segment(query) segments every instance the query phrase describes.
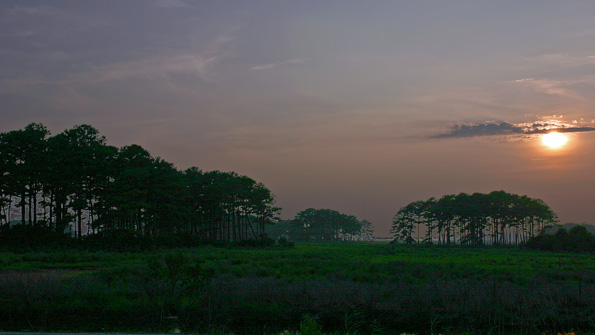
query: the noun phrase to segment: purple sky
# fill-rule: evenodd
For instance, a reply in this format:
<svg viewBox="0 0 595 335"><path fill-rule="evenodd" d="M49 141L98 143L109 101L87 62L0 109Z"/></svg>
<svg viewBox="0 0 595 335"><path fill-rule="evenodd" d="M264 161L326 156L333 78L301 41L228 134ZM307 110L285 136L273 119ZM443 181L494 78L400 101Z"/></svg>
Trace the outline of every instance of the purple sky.
<svg viewBox="0 0 595 335"><path fill-rule="evenodd" d="M394 213L410 202L454 193L502 190L545 200L564 222L595 222L595 132L595 26L593 1L309 1L194 1L172 0L150 1L51 1L3 0L0 4L0 132L18 129L33 121L45 124L55 134L79 124L92 124L115 146L138 144L181 169L197 166L204 170L237 171L267 185L276 196L284 218L290 218L307 207L334 209L373 222L378 236L387 236ZM541 145L538 134L551 127L563 127L571 140L562 150L548 150Z"/></svg>

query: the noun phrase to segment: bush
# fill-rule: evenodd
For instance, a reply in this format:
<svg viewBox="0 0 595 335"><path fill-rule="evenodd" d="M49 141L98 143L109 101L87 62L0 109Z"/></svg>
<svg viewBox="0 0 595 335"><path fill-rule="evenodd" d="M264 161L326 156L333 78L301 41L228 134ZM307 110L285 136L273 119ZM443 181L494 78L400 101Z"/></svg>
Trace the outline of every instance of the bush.
<svg viewBox="0 0 595 335"><path fill-rule="evenodd" d="M595 236L587 231L586 227L578 225L572 228L568 233L568 235L572 243L570 247L576 251L591 252L595 251Z"/></svg>
<svg viewBox="0 0 595 335"><path fill-rule="evenodd" d="M287 237L283 236L281 236L277 241L278 246L283 247L290 247L288 248L294 247L294 243L289 241Z"/></svg>
<svg viewBox="0 0 595 335"><path fill-rule="evenodd" d="M312 317L308 315L306 315L302 321L300 325L300 335L323 335L321 328L317 321Z"/></svg>
<svg viewBox="0 0 595 335"><path fill-rule="evenodd" d="M563 228L560 228L554 235L548 234L543 234L530 238L525 245L527 248L547 251L552 251L593 252L595 251L595 236L587 231L586 227L578 225L567 231Z"/></svg>
<svg viewBox="0 0 595 335"><path fill-rule="evenodd" d="M263 234L264 235L261 235L256 239L243 240L232 243L232 245L236 246L247 247L269 247L274 246L275 242L274 240Z"/></svg>
<svg viewBox="0 0 595 335"><path fill-rule="evenodd" d="M73 245L74 239L64 234L56 232L45 226L39 225L17 225L13 227L4 226L0 231L0 245L2 249L16 251L36 251L52 249L60 249L70 247Z"/></svg>
<svg viewBox="0 0 595 335"><path fill-rule="evenodd" d="M109 229L95 234L84 236L79 245L84 248L95 250L131 251L142 251L154 248L154 243L147 237L143 236L139 233L134 231L122 229Z"/></svg>
<svg viewBox="0 0 595 335"><path fill-rule="evenodd" d="M80 239L76 239L64 234L58 233L43 225L18 225L11 227L5 225L0 228L0 250L21 252L34 251L44 251L68 249L80 249L94 251L134 252L152 250L163 248L169 249L174 248L187 248L208 245L223 247L230 246L262 248L275 246L276 241L263 234L255 239L230 242L219 240L205 240L199 236L186 233L173 233L150 236L142 235L139 231L124 229L107 229L94 234L85 235ZM278 242L280 247L292 247L293 243L283 240Z"/></svg>

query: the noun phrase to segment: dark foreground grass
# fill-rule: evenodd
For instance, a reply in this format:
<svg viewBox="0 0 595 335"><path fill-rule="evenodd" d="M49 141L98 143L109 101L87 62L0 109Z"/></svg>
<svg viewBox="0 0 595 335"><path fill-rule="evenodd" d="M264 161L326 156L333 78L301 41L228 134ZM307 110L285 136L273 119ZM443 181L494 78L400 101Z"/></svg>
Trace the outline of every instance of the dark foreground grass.
<svg viewBox="0 0 595 335"><path fill-rule="evenodd" d="M0 256L0 331L169 332L178 329L183 332L222 334L278 334L285 330L305 333L304 319L316 324L321 332L341 334L398 334L402 333L485 334L553 334L569 332L584 334L595 331L595 259L592 255L539 252L513 249L477 249L399 246L376 243L348 243L344 244L299 244L289 249L238 249L208 247L138 253L77 252L29 253L21 254L5 253Z"/></svg>

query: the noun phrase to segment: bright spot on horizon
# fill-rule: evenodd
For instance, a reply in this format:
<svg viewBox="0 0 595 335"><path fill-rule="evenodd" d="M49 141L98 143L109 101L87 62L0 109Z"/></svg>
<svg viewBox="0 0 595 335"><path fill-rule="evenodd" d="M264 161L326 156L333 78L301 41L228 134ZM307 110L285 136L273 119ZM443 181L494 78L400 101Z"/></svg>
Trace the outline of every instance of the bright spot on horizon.
<svg viewBox="0 0 595 335"><path fill-rule="evenodd" d="M555 132L551 132L541 136L542 143L547 147L551 149L555 149L559 148L563 146L567 143L568 139L567 135L561 133Z"/></svg>

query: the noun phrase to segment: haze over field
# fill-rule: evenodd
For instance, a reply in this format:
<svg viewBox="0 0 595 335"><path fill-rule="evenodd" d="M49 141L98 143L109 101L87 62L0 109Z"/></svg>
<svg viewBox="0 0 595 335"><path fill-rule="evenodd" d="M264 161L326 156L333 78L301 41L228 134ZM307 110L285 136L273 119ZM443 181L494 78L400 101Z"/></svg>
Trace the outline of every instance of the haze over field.
<svg viewBox="0 0 595 335"><path fill-rule="evenodd" d="M595 155L592 150L595 144L595 26L593 1L376 1L193 1L171 0L141 1L3 1L0 6L0 132L22 128L30 122L41 122L55 134L78 124L89 124L100 130L110 145L121 146L136 143L182 169L195 165L204 170L235 171L263 183L275 194L283 218L293 218L297 212L309 207L334 209L373 222L378 236L387 236L394 213L410 202L447 194L502 191L543 199L564 221L595 223ZM543 146L540 136L554 127L568 136L568 142L557 149Z"/></svg>

